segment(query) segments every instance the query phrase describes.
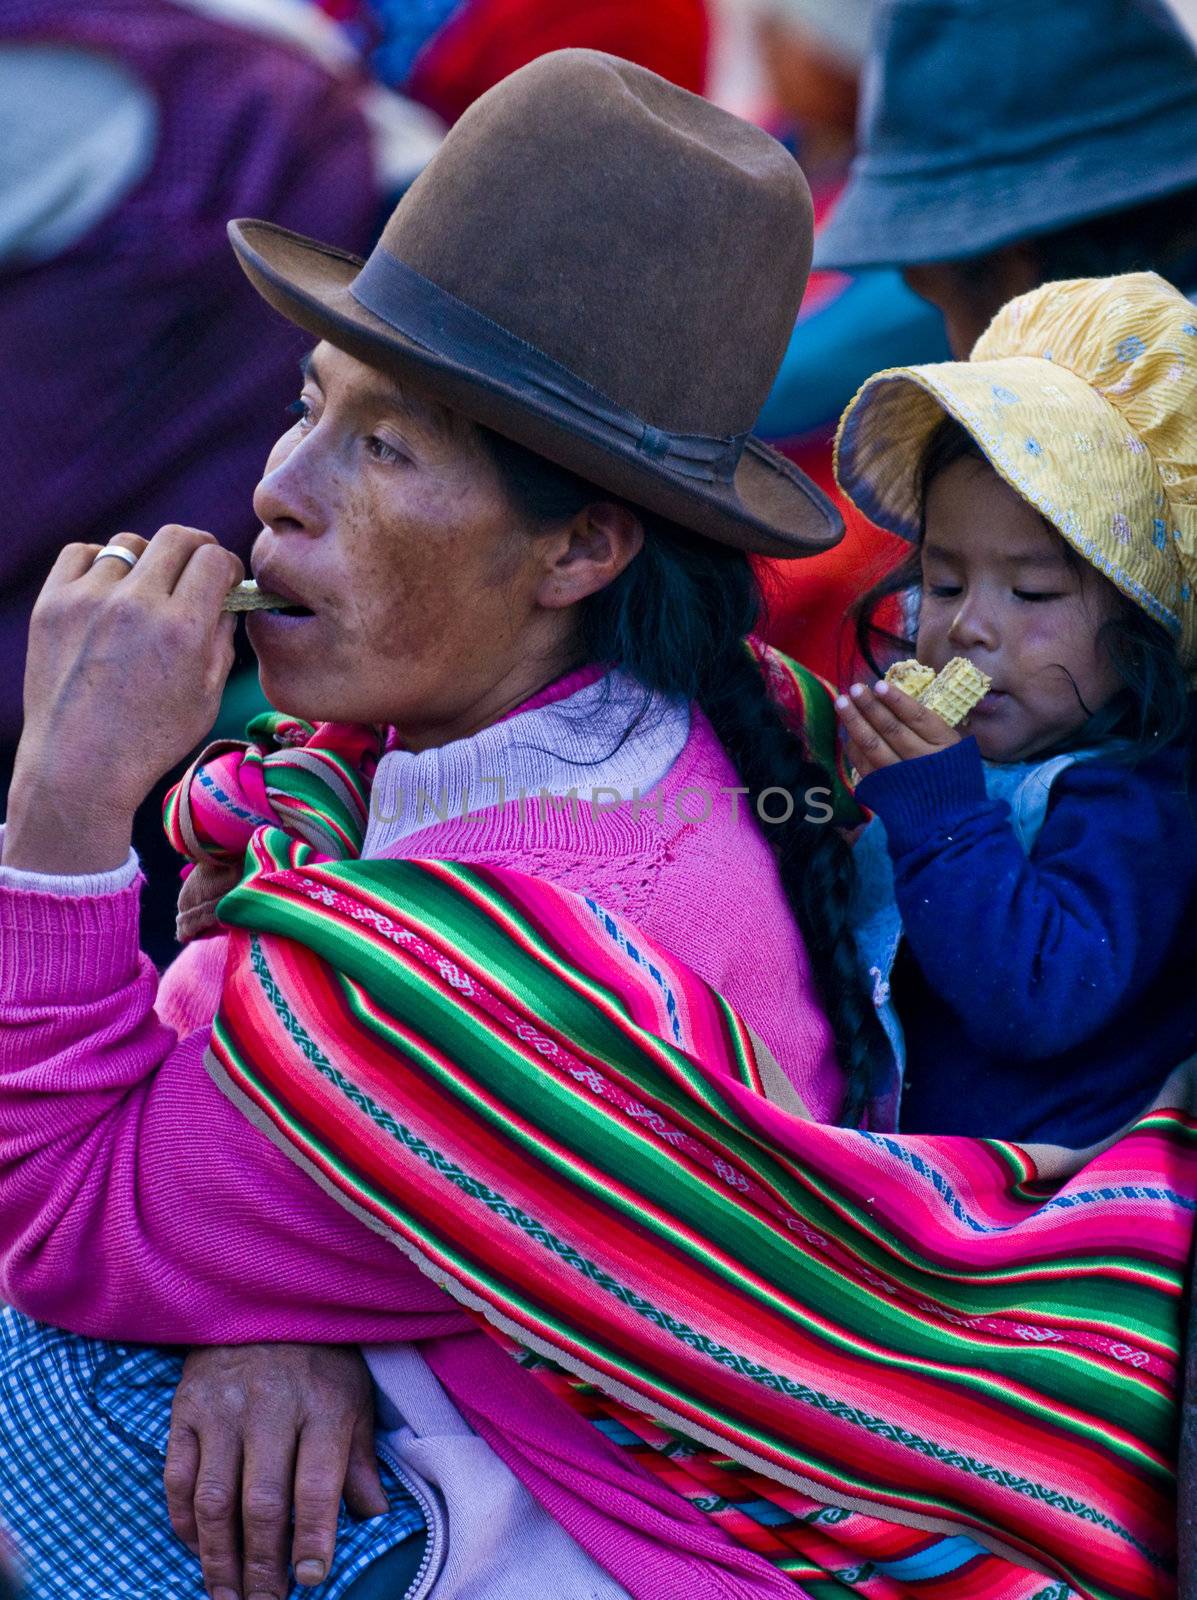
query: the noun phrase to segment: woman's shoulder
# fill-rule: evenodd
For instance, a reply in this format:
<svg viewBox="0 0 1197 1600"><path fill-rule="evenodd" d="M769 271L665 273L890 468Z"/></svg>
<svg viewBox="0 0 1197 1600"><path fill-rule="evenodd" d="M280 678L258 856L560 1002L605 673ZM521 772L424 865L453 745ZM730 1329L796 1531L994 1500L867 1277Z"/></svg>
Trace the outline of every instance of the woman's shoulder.
<svg viewBox="0 0 1197 1600"><path fill-rule="evenodd" d="M787 819L792 807L805 805L805 799L780 788L757 795L748 794L731 760L707 719L695 708L690 741L661 788L661 856L652 918L659 926L673 919L696 920L718 942L739 947L751 927L763 942L775 938L788 945L795 943L796 929L767 832Z"/></svg>

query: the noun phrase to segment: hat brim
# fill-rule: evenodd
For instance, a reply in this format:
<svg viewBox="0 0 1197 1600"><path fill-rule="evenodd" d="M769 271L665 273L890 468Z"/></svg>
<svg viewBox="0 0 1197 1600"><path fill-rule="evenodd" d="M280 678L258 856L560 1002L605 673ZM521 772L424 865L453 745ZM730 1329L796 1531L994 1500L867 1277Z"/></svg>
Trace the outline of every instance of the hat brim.
<svg viewBox="0 0 1197 1600"><path fill-rule="evenodd" d="M229 223L229 235L242 268L263 298L289 321L376 368L410 380L445 405L610 492L718 542L772 557L795 558L830 550L843 536L843 519L832 501L790 461L750 436L733 478L728 484L687 479L601 437L573 412L528 400L497 377L478 371L459 355L430 347L363 307L349 291L363 263L357 258L267 222L240 219Z"/></svg>
<svg viewBox="0 0 1197 1600"><path fill-rule="evenodd" d="M1181 616L1160 599L1176 586L1168 537L1160 544L1156 522L1164 496L1153 458L1115 407L1084 379L1045 358L1019 356L985 361L937 363L882 371L864 385L842 415L835 443L835 473L842 490L868 518L914 543L922 534L922 465L932 434L945 417L952 417L969 433L1000 477L1043 516L1080 555L1173 634L1181 632ZM1124 553L1136 562L1138 576L1121 557Z"/></svg>
<svg viewBox="0 0 1197 1600"><path fill-rule="evenodd" d="M1190 104L1133 124L1079 129L1070 141L1011 160L985 160L969 164L946 157L911 169L859 155L834 211L815 237L814 269L852 271L876 267L900 268L976 257L1010 244L1164 197L1197 184L1197 141L1190 136L1194 106Z"/></svg>

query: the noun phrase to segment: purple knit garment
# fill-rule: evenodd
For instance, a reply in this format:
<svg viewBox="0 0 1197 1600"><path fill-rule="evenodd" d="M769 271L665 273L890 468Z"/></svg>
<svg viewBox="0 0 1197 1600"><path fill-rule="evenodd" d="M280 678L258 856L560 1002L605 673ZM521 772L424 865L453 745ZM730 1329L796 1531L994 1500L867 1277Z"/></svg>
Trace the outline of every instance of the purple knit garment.
<svg viewBox="0 0 1197 1600"><path fill-rule="evenodd" d="M298 392L297 362L311 339L268 310L244 277L227 242L226 221L238 215L264 218L358 252L367 250L378 207L368 128L357 106L358 84L333 77L298 50L157 0L0 0L0 42L62 43L104 52L136 73L159 101L157 156L147 177L82 240L51 262L0 271L0 390L8 397L0 450L5 532L0 544L0 745L19 732L27 614L59 548L74 540L104 541L122 529L148 536L167 521L206 528L244 555L257 528L250 500L270 447L288 424L284 407Z"/></svg>

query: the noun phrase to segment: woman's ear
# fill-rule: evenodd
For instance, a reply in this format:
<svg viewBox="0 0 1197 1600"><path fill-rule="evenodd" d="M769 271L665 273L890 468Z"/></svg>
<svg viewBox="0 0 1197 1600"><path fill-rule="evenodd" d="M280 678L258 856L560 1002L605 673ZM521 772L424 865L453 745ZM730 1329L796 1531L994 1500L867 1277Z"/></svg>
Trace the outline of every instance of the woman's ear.
<svg viewBox="0 0 1197 1600"><path fill-rule="evenodd" d="M545 546L545 567L535 598L546 609L562 609L575 604L612 583L639 553L645 539L642 521L630 507L614 502L596 501L577 514Z"/></svg>

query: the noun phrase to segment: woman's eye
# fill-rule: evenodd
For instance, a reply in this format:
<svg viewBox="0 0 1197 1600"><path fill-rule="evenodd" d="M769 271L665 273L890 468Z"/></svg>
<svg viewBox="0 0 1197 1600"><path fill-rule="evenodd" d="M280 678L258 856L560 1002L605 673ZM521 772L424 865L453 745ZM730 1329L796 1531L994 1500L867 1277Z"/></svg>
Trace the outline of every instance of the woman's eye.
<svg viewBox="0 0 1197 1600"><path fill-rule="evenodd" d="M962 589L957 585L924 583L923 588L926 595L935 598L944 599L958 597Z"/></svg>
<svg viewBox="0 0 1197 1600"><path fill-rule="evenodd" d="M384 464L394 462L402 459L400 450L375 434L367 438L367 447L374 459Z"/></svg>
<svg viewBox="0 0 1197 1600"><path fill-rule="evenodd" d="M287 408L289 412L297 417L301 423L309 421L311 417L311 408L309 403L305 398L301 397L291 402Z"/></svg>
<svg viewBox="0 0 1197 1600"><path fill-rule="evenodd" d="M1062 598L1062 593L1057 591L1028 591L1015 589L1013 593L1018 600L1029 603L1039 603L1051 601Z"/></svg>

